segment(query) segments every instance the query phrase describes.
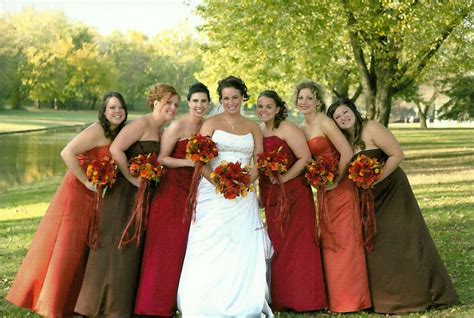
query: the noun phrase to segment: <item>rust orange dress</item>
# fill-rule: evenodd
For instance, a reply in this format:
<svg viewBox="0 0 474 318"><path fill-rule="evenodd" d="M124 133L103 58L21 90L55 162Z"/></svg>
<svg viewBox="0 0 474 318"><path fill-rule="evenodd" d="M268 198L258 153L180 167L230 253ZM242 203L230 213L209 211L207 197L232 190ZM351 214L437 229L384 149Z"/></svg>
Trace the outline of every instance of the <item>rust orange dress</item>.
<svg viewBox="0 0 474 318"><path fill-rule="evenodd" d="M282 226L276 220L277 215L278 199L281 195L279 186L272 184L267 176L261 175L259 179L260 192L265 211L269 234L274 250L271 267L271 304L272 308L279 311L284 310L291 310L299 312L320 310L327 307L321 259L320 249L316 242L315 233L315 207L311 190L303 175L294 178L284 184L289 207L288 211L283 211L286 216ZM287 153L290 168L297 159L286 142L275 135L263 139L264 149L269 150L281 148L281 153Z"/></svg>
<svg viewBox="0 0 474 318"><path fill-rule="evenodd" d="M336 188L324 193L323 198L323 206L328 217L330 230L337 245L336 249L323 248L322 253L329 307L331 312L352 312L367 308L372 306L370 295L364 247L362 243L362 228L360 216L358 193L354 183L345 177ZM320 156L326 156L339 159L340 155L328 138L324 136L318 136L309 140L308 144L313 157ZM329 239L326 233L322 230L321 239L323 246Z"/></svg>
<svg viewBox="0 0 474 318"><path fill-rule="evenodd" d="M86 188L75 176L72 172L68 171L50 204L39 226L26 256L9 291L6 299L14 305L28 309L46 317L62 317L74 314L74 308L82 282L88 249L86 242L87 234L94 207L94 193ZM98 158L106 155L110 156L109 145L88 150L84 155L89 158Z"/></svg>

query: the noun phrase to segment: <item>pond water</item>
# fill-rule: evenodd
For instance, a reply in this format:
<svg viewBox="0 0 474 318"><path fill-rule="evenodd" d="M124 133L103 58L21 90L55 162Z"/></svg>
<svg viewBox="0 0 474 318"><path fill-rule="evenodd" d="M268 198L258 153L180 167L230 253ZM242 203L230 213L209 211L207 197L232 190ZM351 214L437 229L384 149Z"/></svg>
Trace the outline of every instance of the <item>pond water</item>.
<svg viewBox="0 0 474 318"><path fill-rule="evenodd" d="M41 131L43 132L10 134L0 135L0 192L3 192L13 186L25 184L29 184L55 176L62 175L66 172L67 168L60 156L60 152L64 147L82 128L76 127Z"/></svg>

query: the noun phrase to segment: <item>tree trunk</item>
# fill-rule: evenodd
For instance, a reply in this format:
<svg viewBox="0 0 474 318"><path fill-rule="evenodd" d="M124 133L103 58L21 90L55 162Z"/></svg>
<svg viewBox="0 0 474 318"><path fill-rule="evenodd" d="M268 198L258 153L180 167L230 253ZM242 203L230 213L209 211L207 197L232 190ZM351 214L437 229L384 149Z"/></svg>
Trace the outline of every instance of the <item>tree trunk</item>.
<svg viewBox="0 0 474 318"><path fill-rule="evenodd" d="M419 102L421 103L416 103L417 106L420 119L420 128L426 129L427 127L427 116L429 108L429 105L424 105L425 107L423 108L423 103Z"/></svg>

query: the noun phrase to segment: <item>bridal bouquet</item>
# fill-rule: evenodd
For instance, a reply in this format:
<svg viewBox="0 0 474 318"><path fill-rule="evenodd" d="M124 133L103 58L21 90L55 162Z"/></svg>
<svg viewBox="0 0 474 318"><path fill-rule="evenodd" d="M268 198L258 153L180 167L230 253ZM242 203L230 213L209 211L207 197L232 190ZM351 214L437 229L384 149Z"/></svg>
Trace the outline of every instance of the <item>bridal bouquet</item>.
<svg viewBox="0 0 474 318"><path fill-rule="evenodd" d="M379 162L376 158L372 158L365 155L358 155L355 160L350 163L348 170L348 178L354 182L356 186L362 190L360 201L361 207L361 216L363 225L364 237L364 244L368 252L371 252L374 247L374 240L376 232L375 210L374 197L372 191L375 182L380 179L383 169L383 164Z"/></svg>
<svg viewBox="0 0 474 318"><path fill-rule="evenodd" d="M325 156L319 156L306 167L306 172L305 177L310 185L315 188L319 188L333 185L334 178L337 170L338 161L333 158Z"/></svg>
<svg viewBox="0 0 474 318"><path fill-rule="evenodd" d="M197 197L197 188L201 175L203 167L207 163L217 157L218 153L216 145L210 136L205 136L198 134L194 134L189 140L186 146L186 159L189 159L195 162L194 171L191 180L190 188L186 206L184 219L190 218L188 216L194 213L197 202L196 195Z"/></svg>
<svg viewBox="0 0 474 318"><path fill-rule="evenodd" d="M164 167L158 162L156 153L151 153L147 154L141 154L129 160L129 170L132 176L140 178L140 185L136 194L134 208L127 224L124 230L119 244L119 248L123 247L135 240L136 240L137 247L140 243L141 237L145 230L146 226L149 208L150 186L151 181L158 183L161 179L165 171ZM132 234L129 233L133 227Z"/></svg>
<svg viewBox="0 0 474 318"><path fill-rule="evenodd" d="M109 156L103 156L99 158L91 159L88 158L83 155L78 155L78 159L81 166L85 167L85 173L89 182L90 182L96 187L96 194L94 198L94 210L91 217L87 236L87 243L91 249L95 250L98 246L99 234L100 213L102 209L103 199L108 188L112 187L116 180L117 174L117 166L115 161Z"/></svg>
<svg viewBox="0 0 474 318"><path fill-rule="evenodd" d="M336 172L337 172L338 160L334 158L326 156L317 156L306 168L305 177L310 185L317 189L316 201L317 203L317 215L318 234L324 238L322 241L324 248L328 248L333 250L337 249L339 245L335 237L329 217L325 210L325 192L327 186L333 185Z"/></svg>
<svg viewBox="0 0 474 318"><path fill-rule="evenodd" d="M253 191L253 187L249 185L250 181L250 167L248 166L242 167L240 162L233 163L231 162L222 161L220 165L216 167L214 171L211 174L211 179L217 184L216 188L216 192L223 194L226 199L234 199L239 196L245 197L249 191Z"/></svg>
<svg viewBox="0 0 474 318"><path fill-rule="evenodd" d="M355 160L350 163L348 170L348 178L354 182L358 188L368 189L373 187L375 182L380 178L382 171L383 165L375 158L371 158L364 155L359 155Z"/></svg>
<svg viewBox="0 0 474 318"><path fill-rule="evenodd" d="M275 220L282 231L282 226L288 213L288 201L285 190L284 183L280 175L288 171L288 153L282 153L282 145L278 148L272 149L268 149L258 155L257 162L257 167L259 171L269 177L274 178L279 186L280 193L277 204L275 216ZM271 195L269 193L266 206L268 206Z"/></svg>

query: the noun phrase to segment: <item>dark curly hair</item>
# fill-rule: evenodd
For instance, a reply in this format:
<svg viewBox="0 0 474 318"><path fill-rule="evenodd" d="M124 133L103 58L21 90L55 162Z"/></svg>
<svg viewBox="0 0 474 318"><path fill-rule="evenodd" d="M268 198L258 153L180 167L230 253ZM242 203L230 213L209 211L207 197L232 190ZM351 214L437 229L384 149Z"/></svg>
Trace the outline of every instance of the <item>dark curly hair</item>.
<svg viewBox="0 0 474 318"><path fill-rule="evenodd" d="M298 96L301 90L304 89L309 88L315 98L320 102L320 105L317 110L324 113L326 109L326 105L324 101L324 92L322 86L312 81L304 81L297 85L295 89L294 98L294 102L296 106L298 101Z"/></svg>
<svg viewBox="0 0 474 318"><path fill-rule="evenodd" d="M125 126L128 115L128 112L125 100L121 94L117 92L109 92L103 96L103 101L101 106L99 110L98 116L99 122L104 131L105 136L112 141L117 136L121 129ZM105 115L106 108L109 101L113 97L117 98L122 106L125 112L125 118L115 129L111 129L111 126Z"/></svg>
<svg viewBox="0 0 474 318"><path fill-rule="evenodd" d="M207 96L209 103L210 101L210 93L207 87L207 86L200 82L198 82L189 86L188 94L187 95L187 100L190 101L191 97L194 93L205 93Z"/></svg>
<svg viewBox="0 0 474 318"><path fill-rule="evenodd" d="M174 87L168 84L160 83L156 83L150 90L148 94L147 100L147 104L149 108L153 111L154 107L154 103L155 101L159 101L166 96L169 97L175 96L175 95L179 97L179 95Z"/></svg>
<svg viewBox="0 0 474 318"><path fill-rule="evenodd" d="M281 122L286 119L288 115L288 111L286 106L286 102L282 100L280 96L275 91L271 90L265 90L259 94L257 101L262 97L265 97L270 98L275 102L276 106L280 108L274 119L273 128L278 128Z"/></svg>
<svg viewBox="0 0 474 318"><path fill-rule="evenodd" d="M219 101L222 100L222 92L224 88L234 88L240 91L244 101L247 101L250 97L247 92L247 87L243 80L237 77L233 76L229 76L219 81L218 84L217 92L219 96Z"/></svg>
<svg viewBox="0 0 474 318"><path fill-rule="evenodd" d="M328 109L327 114L330 118L334 120L333 116L337 108L341 106L346 106L354 113L355 117L354 132L353 136L346 131L345 130L341 130L351 145L363 151L366 147L365 142L361 138L362 131L364 127L368 120L362 117L361 113L358 110L354 102L350 99L346 98L342 98L335 101Z"/></svg>

